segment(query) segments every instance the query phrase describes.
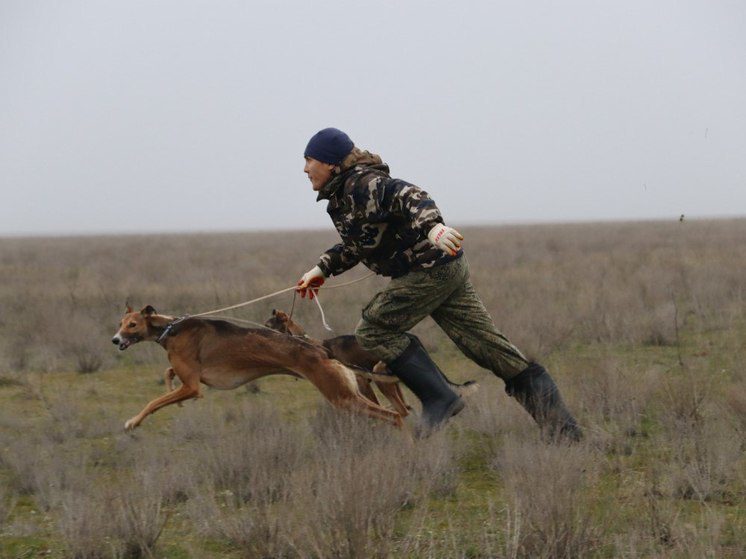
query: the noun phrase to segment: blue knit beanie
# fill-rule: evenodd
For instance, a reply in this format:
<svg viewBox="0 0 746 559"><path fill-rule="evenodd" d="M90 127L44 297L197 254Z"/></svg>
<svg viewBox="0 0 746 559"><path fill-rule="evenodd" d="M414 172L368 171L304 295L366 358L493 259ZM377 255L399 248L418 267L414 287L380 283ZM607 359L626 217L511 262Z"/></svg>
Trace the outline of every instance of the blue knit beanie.
<svg viewBox="0 0 746 559"><path fill-rule="evenodd" d="M325 128L314 135L309 141L304 153L304 157L309 157L328 164L339 165L342 161L354 148L354 144L347 134L336 128Z"/></svg>

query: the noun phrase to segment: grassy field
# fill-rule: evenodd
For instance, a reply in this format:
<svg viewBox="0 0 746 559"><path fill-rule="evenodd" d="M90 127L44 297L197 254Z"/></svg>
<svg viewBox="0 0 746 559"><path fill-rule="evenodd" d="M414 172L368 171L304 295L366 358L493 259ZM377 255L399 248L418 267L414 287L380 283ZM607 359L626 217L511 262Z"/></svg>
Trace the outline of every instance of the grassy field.
<svg viewBox="0 0 746 559"><path fill-rule="evenodd" d="M549 368L586 431L586 441L575 446L545 445L528 415L503 392L502 381L465 359L429 319L415 329L442 368L455 380L478 379L481 388L443 432L417 443L387 427L332 411L308 383L278 376L231 392L207 391L202 399L159 411L133 433L123 433L122 423L163 390L164 351L154 344L138 344L121 353L110 342L127 300L136 308L150 304L166 314L194 313L246 300L290 286L336 238L332 232L15 239L0 239L0 557L171 557L175 558L354 557L746 557L746 220L462 228L475 286L500 329L523 350ZM363 305L386 281L372 277L352 287L321 292L327 318L338 334L353 332ZM237 318L263 322L273 308L290 308L290 294L234 313ZM294 312L312 336L325 337L316 307L303 301ZM363 276L365 269L355 269L332 283Z"/></svg>

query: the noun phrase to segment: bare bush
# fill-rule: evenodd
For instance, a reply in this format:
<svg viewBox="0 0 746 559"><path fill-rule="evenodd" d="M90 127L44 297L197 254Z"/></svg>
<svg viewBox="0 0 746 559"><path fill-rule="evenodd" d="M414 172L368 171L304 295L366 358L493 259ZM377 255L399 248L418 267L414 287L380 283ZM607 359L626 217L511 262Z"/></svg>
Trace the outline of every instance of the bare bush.
<svg viewBox="0 0 746 559"><path fill-rule="evenodd" d="M171 435L174 440L180 443L191 443L199 441L209 441L225 426L225 412L217 408L212 402L206 399L197 405L190 405L193 403L188 401L173 422L171 430Z"/></svg>
<svg viewBox="0 0 746 559"><path fill-rule="evenodd" d="M51 510L59 506L62 495L67 492L81 492L89 483L89 475L88 454L84 451L69 449L55 448L54 446L42 443L38 450L33 464L29 464L33 481L33 490L35 501L41 510Z"/></svg>
<svg viewBox="0 0 746 559"><path fill-rule="evenodd" d="M715 558L733 556L730 552L734 551L737 555L745 550L728 550L723 544L723 534L725 523L725 519L722 514L712 510L703 510L696 522L685 522L679 517L673 526L674 552L676 556L687 557L694 559L703 558Z"/></svg>
<svg viewBox="0 0 746 559"><path fill-rule="evenodd" d="M0 388L6 387L21 386L24 384L17 373L4 373L0 375Z"/></svg>
<svg viewBox="0 0 746 559"><path fill-rule="evenodd" d="M227 540L251 557L282 557L289 549L285 534L289 511L290 481L293 471L304 469L307 452L306 438L298 427L281 420L275 412L265 407L243 404L218 413L200 411L197 415L206 420L197 424L193 418L183 421L178 435L189 443L194 459L194 471L198 473L192 481L187 509L190 517L199 531L206 536Z"/></svg>
<svg viewBox="0 0 746 559"><path fill-rule="evenodd" d="M578 414L585 421L587 438L597 447L616 455L629 455L633 453L636 437L647 437L649 434L642 420L650 414L650 404L658 388L661 372L656 369L632 368L621 363L618 359L603 357L577 360L572 365L580 382L576 382Z"/></svg>
<svg viewBox="0 0 746 559"><path fill-rule="evenodd" d="M740 432L739 440L746 440L746 380L737 383L734 383L727 392L725 402L730 412L729 416L733 419L735 428Z"/></svg>
<svg viewBox="0 0 746 559"><path fill-rule="evenodd" d="M199 442L195 449L198 470L217 488L232 491L239 499L250 500L272 501L281 494L290 474L302 465L307 447L302 431L295 425L282 420L274 410L244 403L224 414L219 431Z"/></svg>
<svg viewBox="0 0 746 559"><path fill-rule="evenodd" d="M7 520L14 508L17 500L17 495L13 492L8 490L4 485L0 484L0 534L5 528Z"/></svg>
<svg viewBox="0 0 746 559"><path fill-rule="evenodd" d="M413 447L410 439L386 426L324 406L311 422L312 436L305 430L288 425L266 410L246 408L233 409L229 421L223 425L219 440L202 439L193 443L199 454L197 467L203 474L202 480L193 487L187 507L194 523L203 535L227 540L250 556L282 557L288 555L327 557L387 556L390 548L397 511L431 496L449 496L455 491L459 471L454 454L445 436L434 437Z"/></svg>
<svg viewBox="0 0 746 559"><path fill-rule="evenodd" d="M669 475L666 486L671 495L675 497L705 501L715 499L728 501L734 496L730 493L744 481L743 472L746 466L743 456L744 446L742 440L739 422L730 415L728 406L723 404L716 393L718 384L724 381L712 374L685 369L679 374L668 378L664 386L665 405L659 413L663 430L658 437L661 446L670 446Z"/></svg>
<svg viewBox="0 0 746 559"><path fill-rule="evenodd" d="M60 511L58 515L58 526L65 545L71 557L78 559L99 559L122 556L122 548L118 538L118 519L112 513L112 496L102 488L88 487L85 491L66 492L62 495Z"/></svg>
<svg viewBox="0 0 746 559"><path fill-rule="evenodd" d="M38 453L35 445L36 439L30 437L23 441L11 439L7 442L3 441L3 448L0 448L0 461L2 465L9 469L10 475L8 481L10 487L19 494L32 494L36 487L36 480L33 467L37 460Z"/></svg>
<svg viewBox="0 0 746 559"><path fill-rule="evenodd" d="M128 436L123 436L116 447L118 451L114 456L116 463L110 465L120 471L123 477L131 473L132 479L130 483L147 488L166 506L173 506L186 501L190 492L202 477L198 470L199 463L192 446L173 442L169 437L154 436L136 440ZM213 435L218 438L220 434L217 430ZM127 490L125 485L121 491Z"/></svg>
<svg viewBox="0 0 746 559"><path fill-rule="evenodd" d="M331 413L323 410L316 427L319 444L312 457L303 470L293 472L293 490L301 516L297 517L293 543L302 556L335 557L384 557L389 554L396 512L416 497L418 474L426 474L415 466L419 463L411 459L412 449L407 439L398 436L389 429L370 429L370 422L348 414ZM426 471L432 475L433 468Z"/></svg>
<svg viewBox="0 0 746 559"><path fill-rule="evenodd" d="M737 432L732 425L720 418L708 418L699 423L676 421L670 422L668 428L673 430L666 433L665 439L672 441L672 458L669 468L668 489L673 497L706 501L715 499L729 501L736 496L731 492L745 481L746 462Z"/></svg>
<svg viewBox="0 0 746 559"><path fill-rule="evenodd" d="M292 547L287 536L289 532L288 515L291 508L284 500L274 503L245 501L237 498L230 490L216 491L214 485L208 483L202 486L190 499L187 506L188 513L198 531L205 536L226 541L242 551L246 557L267 557L280 558L292 555Z"/></svg>
<svg viewBox="0 0 746 559"><path fill-rule="evenodd" d="M112 359L109 349L106 343L111 333L100 328L100 321L90 314L100 314L100 308L94 308L89 311L85 308L73 307L66 317L66 323L64 329L66 336L56 341L62 349L63 358L67 358L73 365L76 372L83 374L93 373L101 369L106 361L107 355Z"/></svg>
<svg viewBox="0 0 746 559"><path fill-rule="evenodd" d="M579 445L572 446L550 445L529 442L517 443L509 439L493 463L503 479L508 497L506 531L506 555L512 557L575 558L590 555L597 546L598 519L593 523L592 500L587 491L589 480L594 474L593 469L596 461L589 450Z"/></svg>
<svg viewBox="0 0 746 559"><path fill-rule="evenodd" d="M163 507L164 503L163 493L153 472L148 470L136 471L131 480L120 482L114 493L113 507L117 525L116 535L123 549L124 555L128 557L153 557L156 544L162 532L168 517Z"/></svg>
<svg viewBox="0 0 746 559"><path fill-rule="evenodd" d="M76 371L82 374L86 374L95 372L101 369L104 361L100 346L94 347L83 344L76 344L71 348L71 352L74 357L75 367Z"/></svg>
<svg viewBox="0 0 746 559"><path fill-rule="evenodd" d="M504 382L490 373L481 373L478 377L479 389L469 396L464 410L453 423L454 427L470 438L475 432L482 436L481 443L487 446L487 450L494 451L507 433L522 434L530 437L536 430L536 425L531 417L518 402L506 395L504 388Z"/></svg>

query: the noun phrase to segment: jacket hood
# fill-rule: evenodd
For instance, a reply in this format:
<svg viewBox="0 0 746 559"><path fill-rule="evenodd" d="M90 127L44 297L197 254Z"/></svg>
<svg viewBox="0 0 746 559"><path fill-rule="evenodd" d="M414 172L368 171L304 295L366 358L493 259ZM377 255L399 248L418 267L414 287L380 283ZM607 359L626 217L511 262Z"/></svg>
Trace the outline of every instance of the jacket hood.
<svg viewBox="0 0 746 559"><path fill-rule="evenodd" d="M378 155L365 150L354 149L345 159L342 163L342 169L343 173L348 170L358 165L369 166L379 165L383 164L382 158Z"/></svg>
<svg viewBox="0 0 746 559"><path fill-rule="evenodd" d="M366 168L374 169L389 174L389 166L385 164L380 156L366 150L362 150L355 148L351 154L346 157L341 166L341 173L330 179L318 192L317 201L324 199L329 199L351 174L361 171Z"/></svg>

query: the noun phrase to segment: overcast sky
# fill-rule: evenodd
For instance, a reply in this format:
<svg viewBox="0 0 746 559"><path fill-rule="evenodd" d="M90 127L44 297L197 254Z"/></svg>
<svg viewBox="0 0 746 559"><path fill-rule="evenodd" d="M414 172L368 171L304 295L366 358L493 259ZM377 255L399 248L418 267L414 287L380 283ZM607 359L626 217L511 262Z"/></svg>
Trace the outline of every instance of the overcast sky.
<svg viewBox="0 0 746 559"><path fill-rule="evenodd" d="M420 185L433 196L449 224L608 220L746 215L746 1L637 1L610 2L388 1L62 1L0 0L0 235L117 232L241 230L333 227L302 171L302 153L308 138L320 128L333 125L347 131L358 146L380 153L395 176Z"/></svg>

